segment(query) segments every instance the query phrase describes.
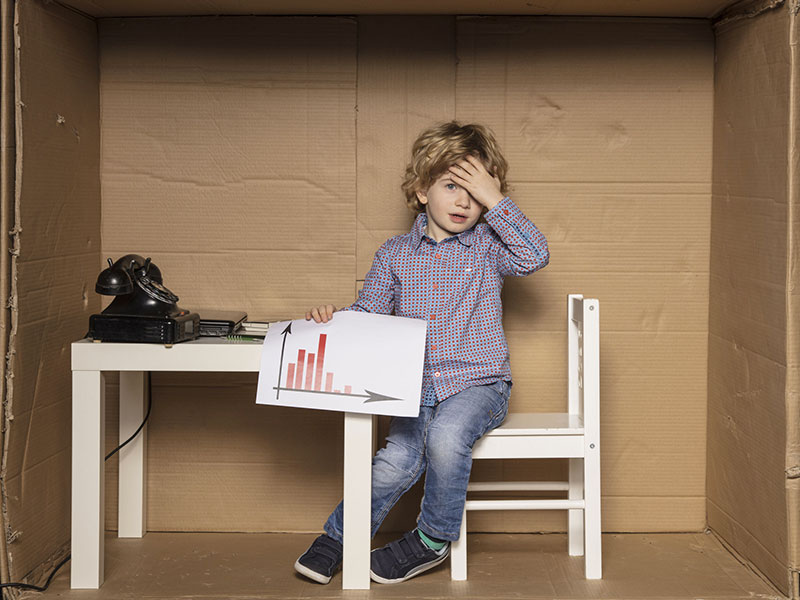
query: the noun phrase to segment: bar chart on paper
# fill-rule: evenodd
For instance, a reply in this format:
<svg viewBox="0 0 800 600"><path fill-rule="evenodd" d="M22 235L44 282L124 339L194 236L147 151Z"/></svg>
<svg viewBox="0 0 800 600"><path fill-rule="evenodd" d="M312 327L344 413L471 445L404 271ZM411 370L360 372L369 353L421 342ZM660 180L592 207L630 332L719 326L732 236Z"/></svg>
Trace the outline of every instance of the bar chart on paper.
<svg viewBox="0 0 800 600"><path fill-rule="evenodd" d="M299 320L271 325L264 342L256 403L340 411L413 416L418 415L425 347L426 323L421 320L346 311L337 314L327 323Z"/></svg>
<svg viewBox="0 0 800 600"><path fill-rule="evenodd" d="M343 385L343 391L339 388L334 389L334 372L324 372L325 349L327 341L327 334L319 334L316 353L311 353L304 349L298 349L296 361L287 365L285 383L284 387L276 386L279 395L280 389L301 391L316 393L327 393L351 395L352 391L352 385ZM324 374L324 386L323 383L323 372Z"/></svg>

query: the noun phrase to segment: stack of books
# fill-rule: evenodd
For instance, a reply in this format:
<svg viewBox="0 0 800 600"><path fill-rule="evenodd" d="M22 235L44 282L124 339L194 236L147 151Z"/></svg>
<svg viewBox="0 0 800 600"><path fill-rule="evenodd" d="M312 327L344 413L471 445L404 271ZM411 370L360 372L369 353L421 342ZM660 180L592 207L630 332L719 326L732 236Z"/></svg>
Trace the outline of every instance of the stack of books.
<svg viewBox="0 0 800 600"><path fill-rule="evenodd" d="M265 337L269 328L269 322L248 321L244 321L241 326L236 332L237 335L240 335L256 337Z"/></svg>

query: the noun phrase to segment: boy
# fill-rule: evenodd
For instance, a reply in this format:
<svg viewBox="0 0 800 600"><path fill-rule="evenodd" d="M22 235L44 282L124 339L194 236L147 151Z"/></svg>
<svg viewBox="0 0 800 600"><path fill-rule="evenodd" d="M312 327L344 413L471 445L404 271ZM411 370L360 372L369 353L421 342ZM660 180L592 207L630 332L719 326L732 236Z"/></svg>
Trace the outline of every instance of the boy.
<svg viewBox="0 0 800 600"><path fill-rule="evenodd" d="M426 319L428 323L420 415L415 418L393 417L385 446L373 458L371 531L374 536L391 507L425 472L425 487L416 529L371 554L371 578L378 583L402 582L443 562L449 554L450 542L458 539L470 470L472 445L486 433L501 424L507 413L511 379L508 350L502 326L501 289L505 275L525 276L549 264L546 238L506 195L507 163L490 131L479 125L460 125L453 121L424 131L414 143L403 186L409 207L419 213L410 232L387 240L378 250L357 301L346 309ZM342 561L342 506L341 502L324 524L324 532L295 563L295 570L315 581L327 584ZM308 310L305 318L327 323L337 308L325 305ZM486 223L476 224L483 214Z"/></svg>

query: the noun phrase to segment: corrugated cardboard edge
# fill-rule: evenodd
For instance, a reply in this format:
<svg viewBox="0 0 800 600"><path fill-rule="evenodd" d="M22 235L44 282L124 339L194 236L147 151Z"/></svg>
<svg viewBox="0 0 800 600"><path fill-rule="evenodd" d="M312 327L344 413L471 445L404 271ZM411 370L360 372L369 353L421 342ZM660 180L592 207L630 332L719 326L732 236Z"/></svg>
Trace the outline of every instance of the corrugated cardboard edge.
<svg viewBox="0 0 800 600"><path fill-rule="evenodd" d="M15 166L15 120L14 105L15 99L14 70L14 0L1 0L2 41L1 56L2 74L0 78L0 106L2 129L0 136L2 142L0 164L0 230L9 231L13 228L11 208L14 204ZM5 356L8 348L10 259L9 248L9 236L0 234L0 356ZM3 582L9 581L8 557L4 535L0 535L0 577ZM5 405L5 362L0 360L0 397ZM0 431L0 447L5 448L5 425ZM5 511L0 516L0 527L5 531ZM5 496L3 492L3 506Z"/></svg>
<svg viewBox="0 0 800 600"><path fill-rule="evenodd" d="M22 231L21 215L23 207L24 137L31 134L22 130L26 107L23 98L22 63L32 42L41 42L29 36L26 40L26 25L45 15L51 5L47 0L33 0L24 2L14 2L13 37L14 65L15 143L14 197L13 206L9 206L8 241L9 246L8 303L3 308L8 310L7 352L5 356L5 392L3 398L4 411L2 456L0 460L0 491L2 503L3 537L4 551L1 556L7 563L8 578L27 583L43 585L55 568L70 551L70 540L58 542L51 548L44 548L29 562L20 562L20 547L10 545L22 536L23 532L12 527L10 520L14 504L20 504L20 494L9 490L9 472L13 472L13 465L16 457L10 428L14 420L15 401L25 400L24 389L14 386L14 380L22 365L17 358L21 346L20 341L19 297L26 292L19 279L22 265L20 240ZM17 597L24 592L15 589L5 590L9 597ZM36 241L35 232L29 232L30 241ZM19 514L15 514L15 522L20 521ZM68 529L68 516L65 524Z"/></svg>
<svg viewBox="0 0 800 600"><path fill-rule="evenodd" d="M800 16L800 0L790 0L790 44L791 56L788 166L787 231L787 284L786 289L787 357L786 393L786 486L788 519L787 528L790 588L790 598L800 599L800 347L800 323L800 291L798 287L800 280L800 124L798 104L800 100L800 34L797 29Z"/></svg>
<svg viewBox="0 0 800 600"><path fill-rule="evenodd" d="M3 364L4 383L2 401L3 405L2 426L2 454L0 458L0 499L3 530L0 534L3 546L2 557L5 582L10 579L9 558L7 544L16 536L10 531L7 510L7 493L5 484L7 468L9 436L7 434L13 420L13 386L15 347L15 341L18 324L18 310L17 265L19 254L20 177L22 166L22 140L20 128L15 124L21 122L22 103L19 97L19 15L16 2L14 2L12 33L10 37L13 42L13 69L15 140L15 157L13 206L9 201L8 212L9 220L4 224L9 236L2 236L8 251L6 259L9 263L3 274L7 273L8 288L3 297L8 299L3 308L3 312L7 312L3 340L5 362Z"/></svg>
<svg viewBox="0 0 800 600"><path fill-rule="evenodd" d="M728 23L739 20L756 17L764 12L780 7L785 3L785 0L742 0L725 8L712 18L714 28L719 27Z"/></svg>

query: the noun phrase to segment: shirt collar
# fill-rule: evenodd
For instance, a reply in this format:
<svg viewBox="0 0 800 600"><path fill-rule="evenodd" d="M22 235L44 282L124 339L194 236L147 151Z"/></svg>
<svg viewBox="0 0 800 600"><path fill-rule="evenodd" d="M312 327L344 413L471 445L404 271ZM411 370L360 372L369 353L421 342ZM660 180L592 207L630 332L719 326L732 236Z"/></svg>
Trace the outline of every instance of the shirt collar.
<svg viewBox="0 0 800 600"><path fill-rule="evenodd" d="M428 220L426 212L422 212L416 218L411 230L411 240L413 249L418 249L425 235L425 229L427 226ZM459 242L466 246L471 246L474 227L454 236Z"/></svg>

